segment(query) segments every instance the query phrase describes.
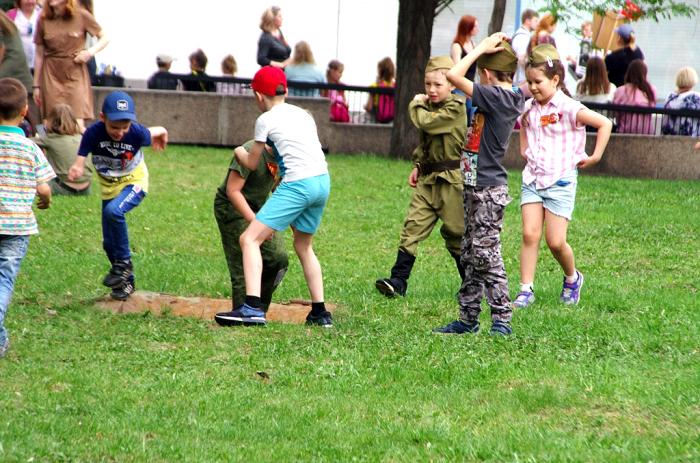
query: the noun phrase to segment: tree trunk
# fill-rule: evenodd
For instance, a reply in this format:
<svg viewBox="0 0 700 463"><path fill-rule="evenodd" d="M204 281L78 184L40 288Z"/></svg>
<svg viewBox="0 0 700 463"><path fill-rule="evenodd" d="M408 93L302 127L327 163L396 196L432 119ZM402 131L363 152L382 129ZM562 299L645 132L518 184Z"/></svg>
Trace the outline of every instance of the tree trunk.
<svg viewBox="0 0 700 463"><path fill-rule="evenodd" d="M416 93L424 93L424 72L425 66L430 56L430 47L435 11L439 0L400 0L399 5L398 31L397 38L397 79L395 103L396 113L391 138L390 152L392 157L410 159L411 153L418 143L418 134L408 115L408 105Z"/></svg>
<svg viewBox="0 0 700 463"><path fill-rule="evenodd" d="M493 34L493 33L502 31L502 29L505 13L506 6L507 0L494 0L492 14L488 30L489 35Z"/></svg>

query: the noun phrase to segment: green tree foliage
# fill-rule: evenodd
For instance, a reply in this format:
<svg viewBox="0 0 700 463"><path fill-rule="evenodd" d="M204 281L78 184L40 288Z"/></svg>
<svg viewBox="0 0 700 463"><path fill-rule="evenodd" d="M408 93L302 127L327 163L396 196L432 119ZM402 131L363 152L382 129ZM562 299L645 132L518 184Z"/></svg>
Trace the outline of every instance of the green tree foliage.
<svg viewBox="0 0 700 463"><path fill-rule="evenodd" d="M672 0L637 0L633 2L621 0L547 0L545 10L551 12L562 22L567 24L573 19L577 19L582 13L596 13L603 14L607 11L615 11L619 12L636 8L640 10L641 15L640 19L650 19L658 22L662 19L670 19L674 17L692 17L699 11L698 7L684 2Z"/></svg>

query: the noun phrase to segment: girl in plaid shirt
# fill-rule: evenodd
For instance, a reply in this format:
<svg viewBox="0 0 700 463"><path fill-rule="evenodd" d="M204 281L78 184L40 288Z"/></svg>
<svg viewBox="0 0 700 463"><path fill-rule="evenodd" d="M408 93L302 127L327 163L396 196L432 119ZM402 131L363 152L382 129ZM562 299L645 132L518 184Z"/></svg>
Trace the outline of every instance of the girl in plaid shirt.
<svg viewBox="0 0 700 463"><path fill-rule="evenodd" d="M577 168L591 166L599 161L608 142L612 127L611 120L589 109L569 96L563 87L565 71L555 47L547 43L533 48L526 71L528 87L534 97L525 103L524 113L521 118L520 143L520 153L527 163L522 176L521 202L523 233L520 268L521 272L521 289L513 303L515 307L525 308L535 302L534 279L540 241L544 228L547 245L564 272L564 280L560 300L566 304L578 304L584 277L576 268L573 250L567 242L567 229L573 213L577 182ZM591 157L585 154L586 130L587 125L597 129L595 148Z"/></svg>

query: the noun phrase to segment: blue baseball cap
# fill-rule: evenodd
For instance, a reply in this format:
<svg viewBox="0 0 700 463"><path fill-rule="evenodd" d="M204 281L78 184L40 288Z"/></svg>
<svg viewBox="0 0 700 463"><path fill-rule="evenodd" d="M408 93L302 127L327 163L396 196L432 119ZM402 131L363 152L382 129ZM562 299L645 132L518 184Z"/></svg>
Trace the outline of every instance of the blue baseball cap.
<svg viewBox="0 0 700 463"><path fill-rule="evenodd" d="M614 31L626 40L630 40L629 39L631 35L634 31L631 25L627 24L623 24L618 27Z"/></svg>
<svg viewBox="0 0 700 463"><path fill-rule="evenodd" d="M120 91L114 91L105 97L102 107L102 112L106 118L111 121L126 120L136 121L135 105L131 96L124 92Z"/></svg>

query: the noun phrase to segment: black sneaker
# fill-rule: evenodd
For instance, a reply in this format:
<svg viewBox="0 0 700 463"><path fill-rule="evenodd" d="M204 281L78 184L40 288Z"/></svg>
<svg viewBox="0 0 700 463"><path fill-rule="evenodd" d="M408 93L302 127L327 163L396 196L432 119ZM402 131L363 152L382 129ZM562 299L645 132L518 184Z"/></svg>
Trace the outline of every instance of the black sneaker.
<svg viewBox="0 0 700 463"><path fill-rule="evenodd" d="M478 333L479 329L479 322L466 323L461 320L455 320L447 325L433 329L432 332L439 334L473 334Z"/></svg>
<svg viewBox="0 0 700 463"><path fill-rule="evenodd" d="M509 323L499 322L494 322L491 327L489 335L494 336L508 336L512 334L512 329Z"/></svg>
<svg viewBox="0 0 700 463"><path fill-rule="evenodd" d="M133 263L129 260L127 261L115 261L110 270L103 280L103 285L114 289L118 289L126 283L133 274Z"/></svg>
<svg viewBox="0 0 700 463"><path fill-rule="evenodd" d="M251 326L266 326L266 313L262 310L258 308L254 308L244 303L235 310L228 312L220 312L215 315L215 321L222 326L236 326L240 325Z"/></svg>
<svg viewBox="0 0 700 463"><path fill-rule="evenodd" d="M376 279L375 286L380 293L389 298L392 298L398 295L402 296L406 296L406 286L404 282L400 280L393 278Z"/></svg>
<svg viewBox="0 0 700 463"><path fill-rule="evenodd" d="M312 325L321 326L325 328L329 328L333 327L332 313L325 311L321 313L316 315L310 312L306 318L306 325Z"/></svg>
<svg viewBox="0 0 700 463"><path fill-rule="evenodd" d="M133 276L129 279L119 287L113 289L110 295L113 299L121 301L127 300L130 295L134 293L135 289L135 282Z"/></svg>

